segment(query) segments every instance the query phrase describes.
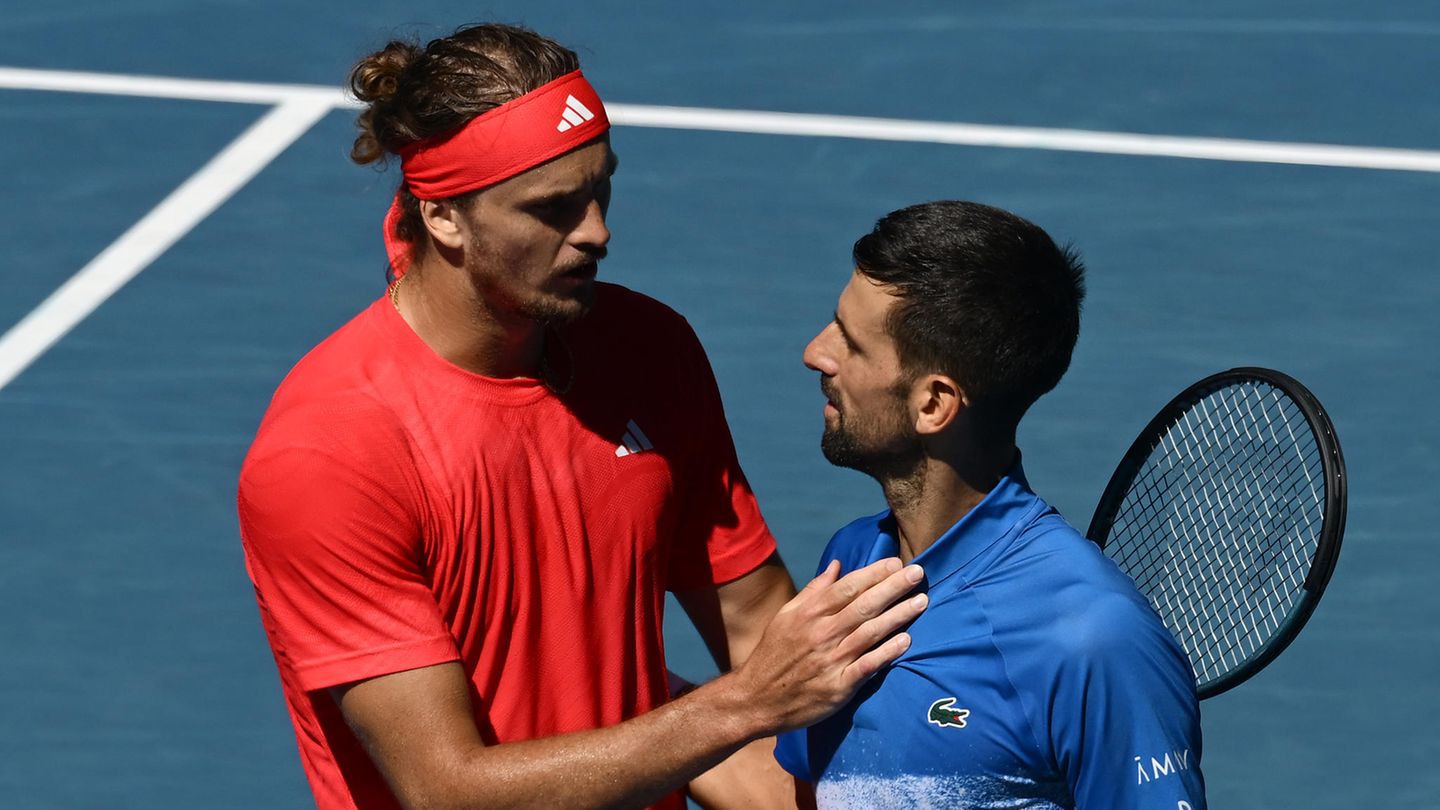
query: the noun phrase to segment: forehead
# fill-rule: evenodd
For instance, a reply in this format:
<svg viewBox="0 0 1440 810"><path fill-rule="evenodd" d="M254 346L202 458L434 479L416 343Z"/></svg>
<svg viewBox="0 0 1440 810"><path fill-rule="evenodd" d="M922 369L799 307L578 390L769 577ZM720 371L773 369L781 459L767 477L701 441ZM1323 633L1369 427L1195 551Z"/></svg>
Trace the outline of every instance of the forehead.
<svg viewBox="0 0 1440 810"><path fill-rule="evenodd" d="M853 272L846 286L841 293L837 307L837 312L847 330L864 332L877 336L885 335L885 320L897 299L888 289L865 276L857 270Z"/></svg>
<svg viewBox="0 0 1440 810"><path fill-rule="evenodd" d="M579 147L532 169L496 185L487 190L495 192L497 196L544 194L574 190L591 185L613 172L618 161L611 149L608 135Z"/></svg>

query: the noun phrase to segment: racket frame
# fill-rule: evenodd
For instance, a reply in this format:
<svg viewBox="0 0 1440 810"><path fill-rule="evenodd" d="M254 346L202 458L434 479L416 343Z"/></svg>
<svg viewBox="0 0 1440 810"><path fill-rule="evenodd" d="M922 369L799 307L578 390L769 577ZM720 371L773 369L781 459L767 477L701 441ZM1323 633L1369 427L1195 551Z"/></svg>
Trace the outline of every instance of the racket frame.
<svg viewBox="0 0 1440 810"><path fill-rule="evenodd" d="M1128 449L1103 492L1085 536L1104 549L1123 498L1164 435L1193 406L1213 392L1238 383L1259 381L1280 390L1296 404L1313 432L1320 452L1325 486L1325 500L1320 536L1299 599L1269 639L1237 666L1197 686L1198 699L1205 700L1242 684L1278 657L1297 636L1313 612L1334 571L1344 531L1347 507L1347 476L1342 450L1331 420L1317 398L1297 380L1281 372L1261 367L1238 367L1205 377L1180 392L1152 418Z"/></svg>

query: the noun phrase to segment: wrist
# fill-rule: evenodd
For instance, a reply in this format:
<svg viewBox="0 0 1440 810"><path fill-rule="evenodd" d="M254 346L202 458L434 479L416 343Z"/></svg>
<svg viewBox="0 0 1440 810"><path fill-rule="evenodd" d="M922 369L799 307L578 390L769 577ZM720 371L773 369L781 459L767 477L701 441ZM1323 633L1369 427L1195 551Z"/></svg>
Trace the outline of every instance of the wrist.
<svg viewBox="0 0 1440 810"><path fill-rule="evenodd" d="M681 699L687 708L710 719L706 722L726 738L726 742L742 746L754 740L775 734L778 726L774 715L764 709L762 695L751 694L736 673L727 673L691 690Z"/></svg>

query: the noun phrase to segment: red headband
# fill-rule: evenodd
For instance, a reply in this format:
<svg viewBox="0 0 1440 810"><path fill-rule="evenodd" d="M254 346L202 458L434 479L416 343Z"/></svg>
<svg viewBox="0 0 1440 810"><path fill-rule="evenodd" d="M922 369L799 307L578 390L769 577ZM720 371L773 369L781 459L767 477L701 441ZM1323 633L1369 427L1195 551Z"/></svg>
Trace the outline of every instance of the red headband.
<svg viewBox="0 0 1440 810"><path fill-rule="evenodd" d="M403 178L412 195L422 200L444 199L477 190L516 176L596 138L609 130L609 119L597 94L578 69L474 118L455 131L411 144L401 150ZM402 215L398 193L384 221L385 246L396 278L408 270L410 246L398 236L397 227Z"/></svg>

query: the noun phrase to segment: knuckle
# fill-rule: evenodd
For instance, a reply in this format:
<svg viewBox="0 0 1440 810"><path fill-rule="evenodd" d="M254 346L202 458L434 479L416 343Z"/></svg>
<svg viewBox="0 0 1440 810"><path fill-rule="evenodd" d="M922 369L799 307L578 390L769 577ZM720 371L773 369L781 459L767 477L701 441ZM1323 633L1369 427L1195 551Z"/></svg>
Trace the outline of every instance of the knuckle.
<svg viewBox="0 0 1440 810"><path fill-rule="evenodd" d="M856 629L856 635L866 639L874 643L878 643L888 630L887 614L875 617L865 622Z"/></svg>
<svg viewBox="0 0 1440 810"><path fill-rule="evenodd" d="M882 606L876 604L869 600L859 600L854 603L853 609L856 615L860 618L865 621L873 620L880 615Z"/></svg>
<svg viewBox="0 0 1440 810"><path fill-rule="evenodd" d="M875 619L856 630L855 638L858 646L865 651L873 650L887 642L887 637L894 632L894 628Z"/></svg>
<svg viewBox="0 0 1440 810"><path fill-rule="evenodd" d="M828 629L824 624L816 622L806 626L802 632L801 637L802 642L812 649L821 649L827 646L830 639L830 633Z"/></svg>

